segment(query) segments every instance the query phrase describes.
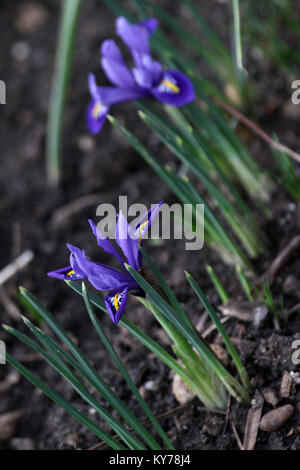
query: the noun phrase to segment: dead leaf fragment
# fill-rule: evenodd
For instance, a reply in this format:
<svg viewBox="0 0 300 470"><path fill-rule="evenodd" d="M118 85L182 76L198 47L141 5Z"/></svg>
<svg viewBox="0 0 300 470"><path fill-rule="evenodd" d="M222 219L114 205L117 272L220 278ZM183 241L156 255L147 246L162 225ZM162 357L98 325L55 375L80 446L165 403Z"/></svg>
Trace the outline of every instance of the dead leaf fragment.
<svg viewBox="0 0 300 470"><path fill-rule="evenodd" d="M262 412L264 400L261 394L257 391L256 391L254 400L252 404L252 408L248 412L245 431L243 446L243 450L253 450L255 446L256 442L258 429Z"/></svg>
<svg viewBox="0 0 300 470"><path fill-rule="evenodd" d="M290 396L292 384L293 382L293 378L290 374L289 372L285 371L282 378L280 389L280 396L283 398L287 398Z"/></svg>
<svg viewBox="0 0 300 470"><path fill-rule="evenodd" d="M234 300L230 300L225 303L219 306L219 310L227 317L233 317L243 321L250 322L254 322L256 326L260 326L259 325L267 315L268 311L267 307L259 300L255 302Z"/></svg>

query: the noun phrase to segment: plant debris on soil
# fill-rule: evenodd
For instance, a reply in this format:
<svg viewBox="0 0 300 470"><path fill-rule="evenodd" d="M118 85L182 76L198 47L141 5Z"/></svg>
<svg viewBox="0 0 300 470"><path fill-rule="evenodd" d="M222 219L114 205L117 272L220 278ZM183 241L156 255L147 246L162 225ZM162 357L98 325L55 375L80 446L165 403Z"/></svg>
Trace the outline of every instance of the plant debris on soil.
<svg viewBox="0 0 300 470"><path fill-rule="evenodd" d="M59 188L51 189L46 185L45 164L45 130L59 14L59 0L50 0L43 2L2 0L0 7L0 27L2 34L0 78L7 84L7 104L0 109L1 165L0 182L1 190L0 207L1 221L0 266L1 270L28 249L35 256L22 270L18 271L1 287L0 304L1 323L12 324L22 331L26 329L17 319L22 308L18 303L18 286L22 285L34 293L76 340L82 350L125 402L141 417L140 411L119 373L112 368L86 313L82 299L71 291L64 283L47 278L46 272L64 266L68 258L66 242L86 248L90 256L103 262L111 261L106 254L96 247L86 219L95 219L96 207L103 202L118 205L118 195L127 195L130 203L141 202L147 205L160 201L175 202L174 197L151 170L108 123L101 135L94 138L89 135L85 126L85 109L88 102L87 72L98 70L98 48L101 42L112 34L115 17L99 2L85 1L79 23L72 84L65 116L63 154L63 178ZM197 398L180 406L172 394L172 375L167 367L136 341L120 326L115 327L103 313L98 313L113 344L155 415L160 419L176 449L235 449L244 448L290 450L300 449L300 382L299 365L292 363L293 342L300 339L300 310L292 310L300 301L300 263L299 248L275 276L272 291L279 306L280 295L284 296L284 310L280 312L281 332L275 332L270 312L258 327L235 316L228 317L226 327L251 377L253 402L251 411L231 399L225 411L205 409ZM0 449L104 449L103 445L62 410L7 365L0 365ZM233 266L226 265L206 246L196 254L184 250L184 242L170 239L157 246L147 243L147 250L155 260L186 311L197 327L205 313L185 280L184 269L188 269L198 281L216 309L221 303L208 278L205 267L211 264L233 301L245 300ZM273 196L270 208L272 218L259 220L269 240L269 251L255 263L258 280L268 270L278 253L300 234L300 207L280 186ZM299 151L300 139L298 120L300 114L286 115L286 108L290 98L286 90L288 80L277 71L276 88L263 97L258 118L267 133L276 132L281 141ZM80 410L97 419L94 410L80 400L68 384L46 363L1 329L0 340L5 341L8 352L21 361ZM132 297L125 312L127 316L163 345L171 350L168 338L152 316ZM272 152L252 135L249 144L254 157L272 172ZM146 143L167 163L175 164L172 158L140 123L138 131ZM255 79L263 90L273 79L273 70L263 64L256 64ZM125 120L129 128L136 129L136 114L133 106L114 111L118 119ZM206 20L217 23L222 21L222 5L215 2L217 13L214 20L210 11ZM276 112L263 115L261 110L273 101L277 103ZM206 336L210 343L220 344L220 338L215 329ZM201 327L203 331L210 326L208 319ZM35 12L28 16L28 7Z"/></svg>

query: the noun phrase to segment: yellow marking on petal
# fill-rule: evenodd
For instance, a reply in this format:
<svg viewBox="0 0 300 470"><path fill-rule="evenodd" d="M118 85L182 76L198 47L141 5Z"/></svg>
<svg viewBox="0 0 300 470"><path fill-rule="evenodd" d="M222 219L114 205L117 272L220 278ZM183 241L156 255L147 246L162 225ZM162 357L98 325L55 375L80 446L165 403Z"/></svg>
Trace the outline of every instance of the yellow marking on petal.
<svg viewBox="0 0 300 470"><path fill-rule="evenodd" d="M102 107L102 103L98 102L94 105L94 106L92 110L92 115L94 119L97 119L100 111Z"/></svg>
<svg viewBox="0 0 300 470"><path fill-rule="evenodd" d="M164 85L174 92L174 93L178 93L180 92L180 88L169 80L165 79L163 80L162 80L160 84L163 85Z"/></svg>
<svg viewBox="0 0 300 470"><path fill-rule="evenodd" d="M71 270L65 275L69 276L73 274L74 274L74 270L73 269Z"/></svg>
<svg viewBox="0 0 300 470"><path fill-rule="evenodd" d="M114 296L114 306L116 310L117 311L119 307L119 295L121 294L120 292L118 293Z"/></svg>
<svg viewBox="0 0 300 470"><path fill-rule="evenodd" d="M139 235L139 244L141 243L142 231L144 227L145 226L150 222L148 221L147 221L143 223L140 227L138 231Z"/></svg>

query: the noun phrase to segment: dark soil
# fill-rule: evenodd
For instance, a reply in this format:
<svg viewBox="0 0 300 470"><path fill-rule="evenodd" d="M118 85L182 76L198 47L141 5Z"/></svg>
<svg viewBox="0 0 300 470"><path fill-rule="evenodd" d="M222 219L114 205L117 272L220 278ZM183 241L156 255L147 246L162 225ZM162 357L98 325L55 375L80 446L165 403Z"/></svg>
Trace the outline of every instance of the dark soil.
<svg viewBox="0 0 300 470"><path fill-rule="evenodd" d="M115 18L100 2L86 1L80 18L73 77L65 121L63 155L63 180L58 190L47 187L45 171L45 131L56 38L59 1L35 2L43 6L45 17L40 26L28 31L20 29L18 19L26 2L2 0L0 7L1 50L0 77L7 84L7 104L1 107L0 117L1 167L0 179L1 191L0 207L1 221L0 264L2 268L28 248L34 252L34 261L4 285L7 292L16 302L17 288L21 284L35 294L73 336L94 365L114 388L123 400L139 414L139 410L119 375L111 366L86 313L83 303L64 283L47 278L46 272L64 266L67 261L66 241L85 248L92 258L111 263L111 259L96 247L86 219L95 217L97 205L104 202L118 204L118 195L128 195L129 203L142 202L148 205L160 201L175 202L174 197L151 170L108 124L99 136L92 138L88 135L84 121L85 109L89 98L86 80L89 71L96 71L100 81L104 80L98 66L98 47L102 40L113 35ZM16 448L16 438L30 438L35 449L89 448L97 443L96 439L23 378L0 400L0 414L20 409L24 414L12 436L1 445L6 449ZM282 332L275 332L271 316L257 329L237 319L231 319L226 323L230 335L235 341L255 387L262 391L270 387L278 396L283 373L298 368L291 363L293 341L300 338L300 316L296 313L282 323ZM184 250L183 241L169 241L158 247L147 244L147 248L173 288L183 306L197 325L203 310L185 281L184 268L193 274L215 307L220 302L206 275L205 264L211 264L234 300L242 295L233 267L225 265L207 246L196 254ZM152 380L152 389L145 394L148 402L156 416L179 407L171 392L172 376L167 368L120 327L114 327L107 316L100 314L107 332L135 382L141 388ZM161 422L177 449L237 449L238 445L229 420L223 415L203 410L200 402L196 400ZM275 131L281 141L299 151L300 139L297 115L288 113L290 81L276 69L276 87L269 89L275 72L270 64L253 63L253 73L263 93L258 112L261 123L268 132ZM300 231L300 208L283 189L278 188L269 207L272 219L260 221L270 241L270 251L256 263L257 274L262 274L280 250ZM69 386L44 362L33 357L23 345L1 330L0 339L5 341L8 350L82 411L93 417L93 410L81 402ZM291 403L295 409L292 419L281 429L272 433L259 431L255 449L300 449L299 403L300 391L293 385L290 396L279 400L277 405ZM297 252L289 265L281 271L273 287L276 300L283 294L287 311L299 301L300 261ZM164 346L170 348L169 341L151 316L135 299L131 298L125 314ZM58 224L53 222L56 211L70 202L91 194L97 195L98 202L65 218ZM247 409L232 400L230 410L232 420L241 439L244 435ZM136 126L135 110L130 104L114 109L114 114L134 131ZM163 160L174 165L172 157L161 150L153 136L140 126L138 131L145 143L158 152ZM249 144L261 164L272 160L271 153L265 145L252 137ZM221 24L225 6L215 1L214 19L209 18L211 13L201 1L208 20L214 25ZM1 302L0 313L1 323L11 324L22 331L26 328L20 323L13 321ZM0 381L5 379L11 371L10 367L1 365ZM287 293L287 276L292 276L296 287ZM262 111L275 101L277 110L269 114ZM210 342L219 342L214 332L209 338ZM263 414L273 408L265 402ZM224 24L221 29L225 31L228 25Z"/></svg>

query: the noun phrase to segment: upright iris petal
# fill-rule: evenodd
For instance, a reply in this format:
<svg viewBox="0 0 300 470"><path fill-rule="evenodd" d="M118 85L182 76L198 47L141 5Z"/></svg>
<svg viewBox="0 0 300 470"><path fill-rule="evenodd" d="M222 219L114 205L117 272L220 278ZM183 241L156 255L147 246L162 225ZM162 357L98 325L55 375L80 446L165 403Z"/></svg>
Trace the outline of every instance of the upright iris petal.
<svg viewBox="0 0 300 470"><path fill-rule="evenodd" d="M160 63L156 61L152 60L151 56L143 55L140 62L140 67L135 67L132 69L135 80L138 85L145 88L152 89L153 85L159 82L162 72L162 67Z"/></svg>
<svg viewBox="0 0 300 470"><path fill-rule="evenodd" d="M181 72L176 70L165 70L162 75L160 81L152 90L152 92L156 99L165 103L176 106L181 106L189 103L194 100L195 96L193 84L187 76Z"/></svg>
<svg viewBox="0 0 300 470"><path fill-rule="evenodd" d="M129 88L134 87L134 80L132 74L126 65L124 61L120 50L113 40L107 40L103 42L100 50L102 54L101 64L104 71L109 80L115 85L122 88Z"/></svg>
<svg viewBox="0 0 300 470"><path fill-rule="evenodd" d="M124 261L121 256L117 251L109 240L102 234L100 232L92 220L88 219L93 232L97 240L98 244L98 246L102 247L105 252L109 253L119 260L121 264L124 264Z"/></svg>
<svg viewBox="0 0 300 470"><path fill-rule="evenodd" d="M154 32L155 32L158 26L158 22L157 19L153 18L150 18L146 20L139 23L139 26L145 28L146 28L147 31L150 37Z"/></svg>
<svg viewBox="0 0 300 470"><path fill-rule="evenodd" d="M130 236L130 226L122 212L120 212L116 226L116 240L118 245L119 245L127 259L129 264L133 269L138 270L140 267L138 261L138 254L139 252L136 240Z"/></svg>
<svg viewBox="0 0 300 470"><path fill-rule="evenodd" d="M133 232L131 235L137 242L140 245L142 245L146 234L149 230L160 209L162 202L160 202L150 209L145 215L141 217L138 223L133 228ZM138 250L138 256L137 263L139 268L142 268L142 254L140 250Z"/></svg>
<svg viewBox="0 0 300 470"><path fill-rule="evenodd" d="M143 25L136 24L131 24L127 19L123 17L119 17L116 21L116 29L117 33L121 38L124 43L132 50L134 50L142 54L146 54L150 55L150 50L149 39L150 35L148 30L144 23Z"/></svg>

